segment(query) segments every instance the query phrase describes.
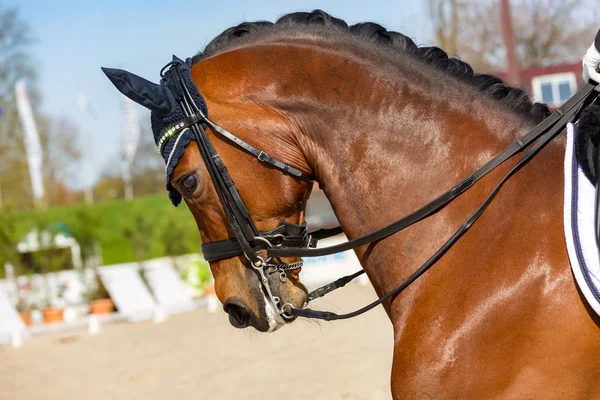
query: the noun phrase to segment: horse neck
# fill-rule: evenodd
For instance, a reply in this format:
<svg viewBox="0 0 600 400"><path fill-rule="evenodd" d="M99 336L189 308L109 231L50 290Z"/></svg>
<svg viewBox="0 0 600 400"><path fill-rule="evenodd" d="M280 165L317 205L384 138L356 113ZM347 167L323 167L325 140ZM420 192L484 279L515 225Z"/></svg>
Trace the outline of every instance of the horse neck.
<svg viewBox="0 0 600 400"><path fill-rule="evenodd" d="M390 224L425 204L454 185L477 169L524 132L531 124L509 113L499 105L484 99L473 90L435 71L420 72L417 68L407 68L406 77L396 71L392 76L385 69L380 73L368 62L343 63L335 59L324 62L323 69L323 80L302 93L302 111L294 114L301 134L298 140L311 168L349 239L355 238ZM414 266L403 267L396 265L399 253L410 250L412 239L430 242L422 248L429 256L440 243L441 238L449 237L448 224L428 224L427 238L396 235L377 246L379 251L363 247L356 251L376 290L381 294L397 284ZM294 110L293 106L283 105L283 109ZM312 67L320 64L312 58ZM334 73L327 73L333 66Z"/></svg>
<svg viewBox="0 0 600 400"><path fill-rule="evenodd" d="M258 133L261 147L273 150L272 155L314 175L330 202L347 236L352 239L392 223L444 192L481 166L515 139L531 124L513 115L493 101L484 99L473 89L409 57L402 64L395 56L383 61L381 52L370 53L367 45L358 52L309 38L245 46L214 56L197 65L195 81L207 99L231 100L234 119L239 117L240 105L247 104L255 113L269 110L286 119L284 123L273 125L278 129L269 129L270 121L266 119ZM373 249L360 248L356 251L376 290L381 294L401 280L414 265L398 266L393 256L400 252L405 257L411 250L413 239L425 244L418 253L430 255L451 232L448 224L441 223L438 216L419 224L429 230L424 232L410 228L381 242ZM219 108L211 102L210 111L218 114ZM227 76L222 79L209 79L220 76L227 70ZM413 254L416 263L423 260ZM421 232L426 238L416 237Z"/></svg>

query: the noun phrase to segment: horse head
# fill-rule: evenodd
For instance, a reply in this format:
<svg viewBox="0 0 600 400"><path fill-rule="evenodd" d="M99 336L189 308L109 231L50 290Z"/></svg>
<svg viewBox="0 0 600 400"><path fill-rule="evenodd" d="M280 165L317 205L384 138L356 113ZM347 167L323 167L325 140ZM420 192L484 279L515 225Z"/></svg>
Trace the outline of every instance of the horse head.
<svg viewBox="0 0 600 400"><path fill-rule="evenodd" d="M167 188L175 205L183 198L194 217L205 245L235 238L230 219L226 212L194 136L187 130L169 139L165 146L161 140L165 127L164 121L177 121L178 110L177 91L164 78L160 86L126 71L104 68L105 74L123 94L152 111L152 120L155 140L167 164ZM301 152L293 145L294 139L290 131L292 124L287 116L241 95L238 84L248 85L252 82L239 73L223 70L215 63L205 62L191 68L190 84L199 89L201 103L205 98L211 118L246 142L285 163L300 169L308 176L311 172ZM239 328L251 326L260 331L274 331L294 318L284 318L272 300L298 308L302 307L307 297L307 290L299 281L300 268L285 270L267 267L262 276L256 272L245 255L241 254L233 257L211 260L210 265L215 281L215 291L230 319L232 325ZM313 183L284 174L252 157L216 133L215 126L208 125L206 131L208 139L225 166L258 232L267 232L276 228L283 222L295 225L303 224L305 207ZM278 265L298 265L298 258L277 259ZM265 89L254 81L252 90L256 93ZM261 283L261 279L267 279L268 290Z"/></svg>

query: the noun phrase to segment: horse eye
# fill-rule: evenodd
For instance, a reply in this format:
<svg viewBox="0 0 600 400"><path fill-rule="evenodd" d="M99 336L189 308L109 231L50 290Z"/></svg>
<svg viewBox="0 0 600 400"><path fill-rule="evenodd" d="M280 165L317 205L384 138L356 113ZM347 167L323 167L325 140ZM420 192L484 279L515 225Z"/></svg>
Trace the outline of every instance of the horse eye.
<svg viewBox="0 0 600 400"><path fill-rule="evenodd" d="M197 184L197 180L196 176L192 174L193 175L189 175L183 179L182 184L188 191L193 191L195 188Z"/></svg>

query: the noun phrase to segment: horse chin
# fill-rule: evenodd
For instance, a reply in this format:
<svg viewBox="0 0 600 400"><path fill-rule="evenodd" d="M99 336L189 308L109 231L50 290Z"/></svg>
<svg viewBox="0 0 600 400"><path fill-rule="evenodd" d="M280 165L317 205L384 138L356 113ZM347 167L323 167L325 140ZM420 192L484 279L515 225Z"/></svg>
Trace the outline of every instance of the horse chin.
<svg viewBox="0 0 600 400"><path fill-rule="evenodd" d="M258 331L268 333L276 331L285 325L292 322L296 318L284 318L270 300L255 275L251 275L247 278L256 280L252 286L248 297L234 296L226 298L223 304L223 309L229 316L229 320L232 326L241 329L252 327ZM283 304L288 304L296 308L301 308L306 300L308 293L304 285L297 281L293 283L289 280L280 281L279 274L273 274L269 282L269 286L273 292L275 297L280 298Z"/></svg>

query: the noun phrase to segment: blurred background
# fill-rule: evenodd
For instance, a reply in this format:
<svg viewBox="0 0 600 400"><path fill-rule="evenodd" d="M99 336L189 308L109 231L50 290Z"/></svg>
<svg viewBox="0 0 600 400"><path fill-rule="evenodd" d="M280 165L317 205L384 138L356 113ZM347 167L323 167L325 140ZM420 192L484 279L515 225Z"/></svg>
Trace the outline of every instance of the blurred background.
<svg viewBox="0 0 600 400"><path fill-rule="evenodd" d="M100 66L123 68L157 82L159 70L174 54L183 59L194 55L222 31L243 21L275 20L285 13L321 9L351 24L368 20L408 35L421 45L437 46L471 64L477 72L493 73L555 109L581 86L581 58L600 26L600 4L595 0L489 0L369 1L239 1L217 2L179 1L0 1L0 376L0 399L21 399L190 398L239 399L260 398L387 399L393 334L382 309L355 320L320 324L298 322L268 337L231 328L214 295L210 272L200 253L200 236L185 205L173 208L165 192L164 163L154 145L147 111L120 95L101 72ZM352 252L307 261L302 278L314 287L361 268ZM350 310L376 297L365 281L319 302L319 308L337 311ZM315 187L307 212L310 228L332 227L337 222L324 195Z"/></svg>

